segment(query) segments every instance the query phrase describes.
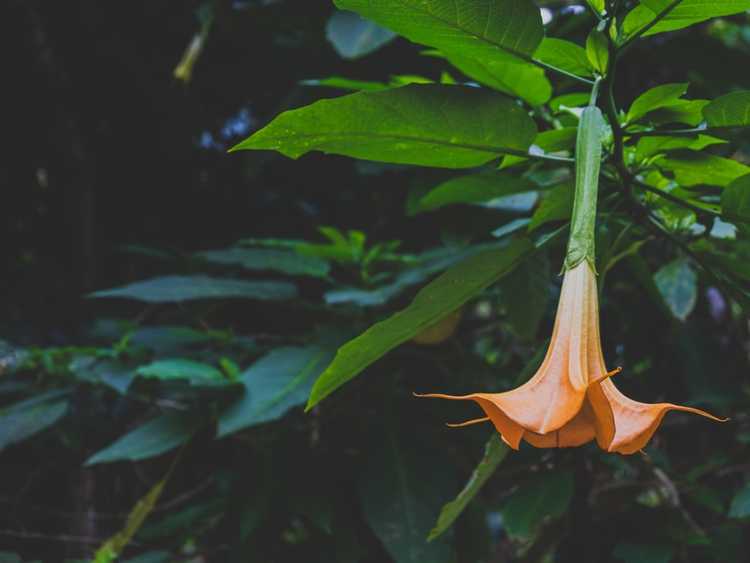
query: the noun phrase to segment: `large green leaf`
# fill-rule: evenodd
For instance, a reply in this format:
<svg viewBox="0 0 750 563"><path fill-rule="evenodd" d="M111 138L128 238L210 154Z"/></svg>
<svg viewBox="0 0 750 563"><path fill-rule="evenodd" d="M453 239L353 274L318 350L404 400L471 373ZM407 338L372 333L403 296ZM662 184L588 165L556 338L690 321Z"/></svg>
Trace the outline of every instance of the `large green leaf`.
<svg viewBox="0 0 750 563"><path fill-rule="evenodd" d="M506 456L508 452L508 448L499 438L498 434L493 434L485 447L484 456L464 487L455 499L446 504L442 508L437 522L429 534L428 539L430 541L436 538L452 526L456 520L480 490Z"/></svg>
<svg viewBox="0 0 750 563"><path fill-rule="evenodd" d="M570 472L559 471L547 471L520 486L510 497L502 510L504 525L509 534L514 537L527 539L533 537L545 520L559 517L566 512L573 494L573 476Z"/></svg>
<svg viewBox="0 0 750 563"><path fill-rule="evenodd" d="M499 59L508 59L518 61L518 56L526 60L535 51L544 34L540 12L533 2L526 0L334 0L339 8L355 11L367 18L389 28L412 41L437 48L448 55L457 55L475 60L488 61Z"/></svg>
<svg viewBox="0 0 750 563"><path fill-rule="evenodd" d="M163 454L176 448L189 440L202 421L193 414L187 413L168 413L155 418L126 434L105 448L95 453L86 462L86 466L123 460L136 461L153 457Z"/></svg>
<svg viewBox="0 0 750 563"><path fill-rule="evenodd" d="M293 407L304 404L315 380L330 360L333 351L323 347L310 346L298 348L290 347L275 349L255 363L240 376L245 388L245 394L219 416L218 435L222 437L248 427L278 419Z"/></svg>
<svg viewBox="0 0 750 563"><path fill-rule="evenodd" d="M703 114L709 127L731 127L746 126L750 125L750 91L737 91L720 97L712 101L703 108Z"/></svg>
<svg viewBox="0 0 750 563"><path fill-rule="evenodd" d="M722 214L730 220L738 220L746 222L750 222L750 175L745 175L731 182L722 192L721 200Z"/></svg>
<svg viewBox="0 0 750 563"><path fill-rule="evenodd" d="M543 70L538 66L528 63L510 62L504 59L489 60L475 59L454 54L446 56L447 60L467 76L481 83L499 91L521 98L534 107L545 103L550 99L552 92L552 87Z"/></svg>
<svg viewBox="0 0 750 563"><path fill-rule="evenodd" d="M492 199L513 194L535 190L538 186L528 179L507 173L492 171L452 178L440 184L431 190L419 200L418 209L422 211L434 210L447 205L462 203L483 203Z"/></svg>
<svg viewBox="0 0 750 563"><path fill-rule="evenodd" d="M687 149L698 151L708 146L725 143L725 140L710 136L701 134L693 137L653 136L641 137L636 146L636 160L640 161L646 158L668 151L678 149Z"/></svg>
<svg viewBox="0 0 750 563"><path fill-rule="evenodd" d="M218 264L236 265L248 270L257 271L274 271L292 275L304 275L316 277L326 277L330 269L329 263L313 256L306 256L292 250L233 247L228 249L207 251L199 253L196 256L207 261Z"/></svg>
<svg viewBox="0 0 750 563"><path fill-rule="evenodd" d="M339 349L333 361L314 384L307 406L308 410L389 351L421 332L455 310L481 291L512 270L516 265L532 248L528 240L519 239L502 249L487 251L467 259L444 273L421 290L409 306L389 318L374 325Z"/></svg>
<svg viewBox="0 0 750 563"><path fill-rule="evenodd" d="M693 186L703 184L725 187L738 178L750 173L750 167L731 159L690 151L676 151L668 156L659 158L656 162L657 166L672 172L677 182L683 186Z"/></svg>
<svg viewBox="0 0 750 563"><path fill-rule="evenodd" d="M122 298L155 303L181 302L190 300L240 298L263 300L289 300L297 296L296 286L286 281L249 281L227 278L219 278L195 275L197 276L165 276L137 282L116 288L94 292L89 296L97 298Z"/></svg>
<svg viewBox="0 0 750 563"><path fill-rule="evenodd" d="M645 34L647 35L680 29L712 18L740 13L750 8L750 0L682 0L662 19ZM641 4L653 13L653 17L670 7L674 0L641 0Z"/></svg>
<svg viewBox="0 0 750 563"><path fill-rule="evenodd" d="M636 98L629 108L626 119L628 123L636 121L650 112L659 108L673 104L681 98L687 91L689 83L674 83L661 85L648 90Z"/></svg>
<svg viewBox="0 0 750 563"><path fill-rule="evenodd" d="M535 59L555 67L580 76L593 76L593 69L591 64L588 59L585 49L577 44L563 39L545 37L540 44L534 54Z"/></svg>
<svg viewBox="0 0 750 563"><path fill-rule="evenodd" d="M326 35L339 55L346 59L355 59L366 55L378 49L392 40L396 36L392 32L362 18L356 14L344 11L336 11L329 20L326 26Z"/></svg>
<svg viewBox="0 0 750 563"><path fill-rule="evenodd" d="M655 283L666 303L675 317L681 320L685 321L694 308L697 300L697 277L689 262L684 259L676 259L659 269L654 276Z"/></svg>
<svg viewBox="0 0 750 563"><path fill-rule="evenodd" d="M750 517L750 483L747 483L733 498L730 506L729 513L729 518L746 518Z"/></svg>
<svg viewBox="0 0 750 563"><path fill-rule="evenodd" d="M360 481L360 491L365 517L373 530L396 563L451 563L455 560L450 544L443 538L428 543L426 538L446 492L452 490L453 484L442 457L433 450L422 449L418 444L403 443L404 434L393 428L388 430L385 442L368 447L370 454Z"/></svg>
<svg viewBox="0 0 750 563"><path fill-rule="evenodd" d="M14 404L4 408L0 409L0 451L11 445L25 440L53 425L67 413L68 407L68 402L65 398L61 398L61 392L50 392Z"/></svg>
<svg viewBox="0 0 750 563"><path fill-rule="evenodd" d="M282 113L266 127L231 149L272 149L294 158L314 150L377 161L451 168L474 167L490 161L507 151L526 151L536 132L535 124L522 108L505 96L477 88L439 85L411 85L377 92L361 92L329 100L322 100L303 108Z"/></svg>
<svg viewBox="0 0 750 563"><path fill-rule="evenodd" d="M228 381L217 367L207 364L183 358L168 358L154 361L137 369L136 373L142 377L163 380L188 380L192 383L199 384L220 384Z"/></svg>

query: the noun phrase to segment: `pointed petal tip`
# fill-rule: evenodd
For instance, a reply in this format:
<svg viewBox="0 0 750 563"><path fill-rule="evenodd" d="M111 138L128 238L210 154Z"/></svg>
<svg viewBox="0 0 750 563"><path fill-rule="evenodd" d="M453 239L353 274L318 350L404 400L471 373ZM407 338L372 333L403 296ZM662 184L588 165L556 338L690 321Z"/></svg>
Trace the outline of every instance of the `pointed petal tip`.
<svg viewBox="0 0 750 563"><path fill-rule="evenodd" d="M459 428L468 426L481 423L490 421L490 417L484 417L482 418L474 419L459 423L446 423L446 426L453 428Z"/></svg>

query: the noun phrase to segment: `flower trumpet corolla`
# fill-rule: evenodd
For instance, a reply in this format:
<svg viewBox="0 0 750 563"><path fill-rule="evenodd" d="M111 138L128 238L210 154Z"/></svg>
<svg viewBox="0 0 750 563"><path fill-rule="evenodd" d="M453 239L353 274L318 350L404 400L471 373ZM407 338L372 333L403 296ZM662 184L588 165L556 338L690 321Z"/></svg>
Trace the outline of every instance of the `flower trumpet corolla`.
<svg viewBox="0 0 750 563"><path fill-rule="evenodd" d="M729 420L716 417L700 409L668 403L658 403L652 404L637 402L627 397L620 392L611 381L604 381L601 385L601 389L612 407L615 423L615 434L613 439L606 449L611 452L616 452L622 454L631 454L641 450L646 445L653 435L667 412L674 410L687 412L703 416L718 422L725 422Z"/></svg>
<svg viewBox="0 0 750 563"><path fill-rule="evenodd" d="M522 438L538 447L556 447L577 446L596 438L602 447L606 447L615 435L613 412L599 383L618 371L607 372L603 362L599 334L597 293L595 275L589 263L585 260L565 272L551 341L542 364L529 381L514 390L502 393L477 393L461 396L438 394L417 395L423 397L475 401L483 410L487 417L455 426L461 426L490 420L509 447L517 449Z"/></svg>

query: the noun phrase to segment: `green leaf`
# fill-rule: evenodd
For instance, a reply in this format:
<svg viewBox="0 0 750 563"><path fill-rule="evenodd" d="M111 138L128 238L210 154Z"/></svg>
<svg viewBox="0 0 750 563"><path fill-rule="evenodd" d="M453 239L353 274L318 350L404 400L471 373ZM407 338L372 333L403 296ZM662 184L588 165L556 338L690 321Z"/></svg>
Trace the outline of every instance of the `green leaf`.
<svg viewBox="0 0 750 563"><path fill-rule="evenodd" d="M330 18L326 26L326 36L340 56L346 59L352 60L374 52L394 39L396 35L389 30L385 29L370 21L365 20L355 13L343 11L336 11Z"/></svg>
<svg viewBox="0 0 750 563"><path fill-rule="evenodd" d="M507 151L526 151L536 133L535 124L522 108L505 96L476 88L439 85L410 85L395 89L377 92L361 92L329 100L322 100L303 108L282 113L266 127L236 146L232 150L255 149L273 149L295 159L312 150L384 162L453 168L474 167L490 161ZM486 127L486 123L493 123L493 127Z"/></svg>
<svg viewBox="0 0 750 563"><path fill-rule="evenodd" d="M404 444L399 432L391 428L386 442L369 448L370 454L360 481L360 493L365 516L370 526L396 563L451 563L455 560L452 548L443 538L428 543L426 538L444 497L444 491L449 490L454 486L445 467L445 459L433 450L422 449L419 444Z"/></svg>
<svg viewBox="0 0 750 563"><path fill-rule="evenodd" d="M659 108L673 104L679 100L687 91L689 83L674 83L661 85L650 89L639 96L631 105L627 114L626 122L631 123L637 121L648 113Z"/></svg>
<svg viewBox="0 0 750 563"><path fill-rule="evenodd" d="M183 358L172 358L158 360L140 367L135 372L140 376L146 378L152 378L162 380L175 380L186 379L195 384L208 383L223 383L227 381L219 369L211 365Z"/></svg>
<svg viewBox="0 0 750 563"><path fill-rule="evenodd" d="M639 138L636 148L636 160L640 161L660 153L672 150L683 148L698 151L708 146L727 142L725 140L706 135L698 135L694 137L651 136Z"/></svg>
<svg viewBox="0 0 750 563"><path fill-rule="evenodd" d="M730 506L729 513L729 518L745 518L750 517L750 483L747 483L733 498Z"/></svg>
<svg viewBox="0 0 750 563"><path fill-rule="evenodd" d="M442 507L438 520L428 537L428 541L432 541L452 526L470 502L479 492L486 482L493 474L498 466L505 458L508 452L508 448L499 438L497 434L493 434L485 446L484 456L464 487L456 498Z"/></svg>
<svg viewBox="0 0 750 563"><path fill-rule="evenodd" d="M150 489L148 493L138 501L129 514L124 528L106 541L96 552L92 563L110 563L116 561L119 556L140 528L148 516L153 510L167 482L167 476Z"/></svg>
<svg viewBox="0 0 750 563"><path fill-rule="evenodd" d="M704 108L708 105L709 101L697 99L695 100L678 100L670 104L652 111L647 115L648 121L656 125L662 125L676 123L681 123L693 126L697 126L704 120L703 113Z"/></svg>
<svg viewBox="0 0 750 563"><path fill-rule="evenodd" d="M94 292L88 296L96 298L122 298L154 303L171 303L191 300L241 298L263 300L290 300L297 296L296 286L286 281L249 281L227 278L219 278L195 275L196 276L164 276L141 281L116 288Z"/></svg>
<svg viewBox="0 0 750 563"><path fill-rule="evenodd" d="M722 213L728 220L737 220L750 222L750 175L746 175L738 178L729 184L722 192L721 201Z"/></svg>
<svg viewBox="0 0 750 563"><path fill-rule="evenodd" d="M168 413L155 418L124 435L108 446L92 455L86 462L87 466L103 463L109 463L122 460L137 461L161 455L174 449L188 441L202 422L194 413Z"/></svg>
<svg viewBox="0 0 750 563"><path fill-rule="evenodd" d="M280 348L274 350L256 362L239 377L246 389L243 397L231 405L219 416L218 436L222 437L251 426L279 419L291 409L305 403L315 380L330 360L333 352L326 348L314 346L296 348L292 347Z"/></svg>
<svg viewBox="0 0 750 563"><path fill-rule="evenodd" d="M549 101L549 105L553 112L558 113L561 111L563 106L570 108L575 108L584 106L589 103L590 93L577 92L573 93L558 96Z"/></svg>
<svg viewBox="0 0 750 563"><path fill-rule="evenodd" d="M676 181L683 186L692 186L704 184L724 187L743 175L750 173L750 167L734 160L706 154L689 151L675 151L666 157L662 157L656 160L656 165L660 168L671 171L674 175Z"/></svg>
<svg viewBox="0 0 750 563"><path fill-rule="evenodd" d="M682 0L661 20L644 35L652 35L657 33L681 29L708 19L740 13L750 8L750 0ZM650 10L655 16L665 10L672 4L674 0L641 0L641 4Z"/></svg>
<svg viewBox="0 0 750 563"><path fill-rule="evenodd" d="M591 63L588 58L586 50L577 44L567 40L547 37L545 37L542 41L537 49L534 53L534 58L539 61L574 74L580 76L593 76L593 68Z"/></svg>
<svg viewBox="0 0 750 563"><path fill-rule="evenodd" d="M620 543L614 549L613 554L616 558L626 563L668 563L672 560L674 553L674 548L668 545L639 544L631 543Z"/></svg>
<svg viewBox="0 0 750 563"><path fill-rule="evenodd" d="M696 306L697 295L697 276L687 259L676 259L659 269L654 276L654 281L661 294L674 316L684 322Z"/></svg>
<svg viewBox="0 0 750 563"><path fill-rule="evenodd" d="M505 59L487 60L475 59L454 54L445 56L447 60L469 78L504 93L519 97L534 107L545 103L550 99L552 92L552 87L543 70L538 66L527 63L509 62Z"/></svg>
<svg viewBox="0 0 750 563"><path fill-rule="evenodd" d="M418 211L431 211L447 205L462 203L483 203L495 198L534 190L538 187L531 181L525 178L501 172L484 172L480 173L452 178L440 184L431 190L418 201Z"/></svg>
<svg viewBox="0 0 750 563"><path fill-rule="evenodd" d="M607 71L609 60L609 53L607 37L604 32L594 28L589 34L586 41L586 55L592 67L601 75L605 75Z"/></svg>
<svg viewBox="0 0 750 563"><path fill-rule="evenodd" d="M296 252L276 249L248 248L235 247L227 249L207 251L196 254L197 257L216 264L236 265L251 271L274 271L292 275L302 275L323 278L327 276L330 270L329 264L325 261L315 257L302 255Z"/></svg>
<svg viewBox="0 0 750 563"><path fill-rule="evenodd" d="M532 216L531 221L528 227L528 232L532 232L546 223L553 221L568 220L571 216L573 204L573 186L571 182L565 182L549 189L543 197L539 206Z"/></svg>
<svg viewBox="0 0 750 563"><path fill-rule="evenodd" d="M558 470L554 472L547 471L516 489L508 500L502 511L505 528L511 536L521 539L527 539L532 538L547 519L555 519L563 515L567 510L573 495L573 476L570 472Z"/></svg>
<svg viewBox="0 0 750 563"><path fill-rule="evenodd" d="M720 97L712 101L703 108L703 114L709 127L731 127L746 126L750 125L750 91L737 91Z"/></svg>
<svg viewBox="0 0 750 563"><path fill-rule="evenodd" d="M311 408L390 350L407 341L452 312L514 268L519 261L531 250L531 245L526 239L518 239L505 248L484 252L467 259L444 273L421 290L409 306L389 318L374 325L339 349L333 361L314 384L306 409Z"/></svg>
<svg viewBox="0 0 750 563"><path fill-rule="evenodd" d="M541 41L544 33L540 12L533 2L525 0L334 0L337 7L354 11L371 20L390 29L414 42L437 48L447 55L456 55L475 60L488 61L503 59L519 62L519 58L528 59Z"/></svg>
<svg viewBox="0 0 750 563"><path fill-rule="evenodd" d="M359 91L363 90L368 91L376 91L390 88L387 84L381 82L352 79L338 76L332 76L327 78L317 79L310 79L301 81L301 84L308 86L320 86L340 89L345 90Z"/></svg>
<svg viewBox="0 0 750 563"><path fill-rule="evenodd" d="M13 444L21 442L35 435L58 422L68 411L68 401L60 398L61 392L49 392L30 399L25 400L0 409L0 451Z"/></svg>
<svg viewBox="0 0 750 563"><path fill-rule="evenodd" d="M529 341L533 339L537 332L539 324L544 316L549 298L550 263L546 256L543 252L538 252L523 262L502 281L503 301L507 314L508 320L515 333L521 338Z"/></svg>
<svg viewBox="0 0 750 563"><path fill-rule="evenodd" d="M553 129L539 132L535 138L529 152L537 152L537 148L543 154L572 150L575 144L577 129L576 127L565 127L558 129ZM501 169L505 169L520 163L526 162L528 159L524 157L513 155L508 155L503 158Z"/></svg>

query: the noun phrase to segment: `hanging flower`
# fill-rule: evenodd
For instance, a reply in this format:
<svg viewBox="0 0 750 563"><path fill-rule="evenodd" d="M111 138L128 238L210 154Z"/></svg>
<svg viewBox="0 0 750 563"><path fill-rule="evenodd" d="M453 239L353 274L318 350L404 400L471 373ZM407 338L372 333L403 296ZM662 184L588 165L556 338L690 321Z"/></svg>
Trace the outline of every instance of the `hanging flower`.
<svg viewBox="0 0 750 563"><path fill-rule="evenodd" d="M538 447L578 446L596 437L602 447L606 447L615 435L614 416L609 403L599 383L620 370L608 372L604 366L599 335L597 293L595 276L588 262L584 261L565 272L551 342L541 366L528 382L513 390L502 393L478 393L462 396L435 394L417 395L423 397L475 401L483 410L487 417L456 426L490 420L509 446L517 450L520 440L524 439Z"/></svg>
<svg viewBox="0 0 750 563"><path fill-rule="evenodd" d="M596 208L603 128L603 116L593 104L598 86L598 80L592 93L592 104L586 107L581 115L576 142L576 182L570 235L563 267L564 277L550 344L542 364L528 382L513 390L501 393L477 393L461 396L438 394L416 395L422 397L475 401L487 416L451 426L460 427L491 420L505 443L517 450L522 439L539 448L580 446L595 439L603 450L625 454L631 454L642 449L652 436L668 411L679 410L701 415L717 421L721 420L699 409L667 403L647 404L634 401L621 394L609 378L621 370L606 370L601 346L594 249Z"/></svg>

